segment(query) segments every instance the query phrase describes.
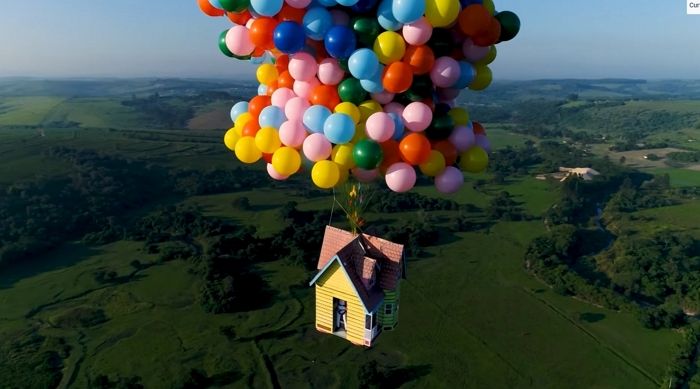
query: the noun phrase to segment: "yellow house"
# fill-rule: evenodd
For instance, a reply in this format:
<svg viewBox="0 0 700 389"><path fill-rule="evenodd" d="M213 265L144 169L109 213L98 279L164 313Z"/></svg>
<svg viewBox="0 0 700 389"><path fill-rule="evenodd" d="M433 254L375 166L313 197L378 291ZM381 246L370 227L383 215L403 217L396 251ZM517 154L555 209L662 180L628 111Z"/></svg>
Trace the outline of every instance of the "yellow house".
<svg viewBox="0 0 700 389"><path fill-rule="evenodd" d="M342 337L355 344L370 347L381 330L392 330L398 322L399 298L399 281L405 274L404 246L365 234L356 235L327 225L317 267L319 271L309 285L315 286L316 296L316 317L315 324L318 331Z"/></svg>

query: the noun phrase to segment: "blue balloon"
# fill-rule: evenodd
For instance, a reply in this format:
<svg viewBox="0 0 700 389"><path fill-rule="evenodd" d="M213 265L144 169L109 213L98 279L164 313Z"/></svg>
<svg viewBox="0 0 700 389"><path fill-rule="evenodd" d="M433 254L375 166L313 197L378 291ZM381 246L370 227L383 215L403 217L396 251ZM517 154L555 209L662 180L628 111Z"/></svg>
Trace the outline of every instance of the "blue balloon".
<svg viewBox="0 0 700 389"><path fill-rule="evenodd" d="M323 131L325 136L331 143L338 144L344 144L350 142L353 138L355 134L355 124L349 115L342 113L334 113L327 118L324 124Z"/></svg>
<svg viewBox="0 0 700 389"><path fill-rule="evenodd" d="M312 4L319 5L326 7L331 7L336 5L338 3L334 0L314 0L314 3Z"/></svg>
<svg viewBox="0 0 700 389"><path fill-rule="evenodd" d="M378 0L360 0L350 9L356 13L367 13L374 10L378 2Z"/></svg>
<svg viewBox="0 0 700 389"><path fill-rule="evenodd" d="M223 9L223 6L221 5L219 0L209 0L209 3L214 7L219 9Z"/></svg>
<svg viewBox="0 0 700 389"><path fill-rule="evenodd" d="M407 24L412 23L420 19L425 12L426 5L425 1L405 0L392 0L392 13L395 20L401 23Z"/></svg>
<svg viewBox="0 0 700 389"><path fill-rule="evenodd" d="M369 78L360 80L360 84L364 90L370 93L380 93L384 91L384 88L382 82L382 75L384 71L384 66L380 65L378 68L376 73Z"/></svg>
<svg viewBox="0 0 700 389"><path fill-rule="evenodd" d="M242 101L237 103L232 107L230 115L233 122L242 114L246 112L248 112L249 107L249 103L245 101Z"/></svg>
<svg viewBox="0 0 700 389"><path fill-rule="evenodd" d="M258 87L258 92L257 90L258 95L262 96L267 94L268 87L266 85L260 84Z"/></svg>
<svg viewBox="0 0 700 389"><path fill-rule="evenodd" d="M260 15L270 17L274 16L279 13L283 6L284 0L250 0L250 6L254 11Z"/></svg>
<svg viewBox="0 0 700 389"><path fill-rule="evenodd" d="M314 133L323 133L323 130L326 119L331 115L331 111L324 106L320 105L313 105L305 111L303 116L302 121L307 130Z"/></svg>
<svg viewBox="0 0 700 389"><path fill-rule="evenodd" d="M336 25L331 28L327 33L324 40L326 50L328 54L337 59L346 59L355 51L357 43L355 34L353 30L346 26Z"/></svg>
<svg viewBox="0 0 700 389"><path fill-rule="evenodd" d="M382 0L377 11L377 19L382 28L389 31L394 31L398 30L402 28L402 24L394 18L392 7L392 0Z"/></svg>
<svg viewBox="0 0 700 389"><path fill-rule="evenodd" d="M261 128L266 127L271 127L277 129L284 123L287 119L282 109L276 106L268 106L263 109L260 113L258 120L259 124Z"/></svg>
<svg viewBox="0 0 700 389"><path fill-rule="evenodd" d="M461 4L462 8L465 8L470 5L477 4L483 4L483 0L460 0L460 6Z"/></svg>
<svg viewBox="0 0 700 389"><path fill-rule="evenodd" d="M394 122L395 126L395 130L394 134L392 138L398 141L402 139L404 135L405 131L405 125L401 116L400 116L395 113L389 113L388 115L391 117Z"/></svg>
<svg viewBox="0 0 700 389"><path fill-rule="evenodd" d="M350 57L348 61L348 67L351 74L358 79L368 79L374 76L379 68L379 61L376 53L372 50L366 48L362 48L355 51Z"/></svg>
<svg viewBox="0 0 700 389"><path fill-rule="evenodd" d="M273 33L273 43L277 49L286 54L293 54L299 52L304 47L306 36L304 29L300 24L292 21L283 21L277 25Z"/></svg>
<svg viewBox="0 0 700 389"><path fill-rule="evenodd" d="M344 6L348 7L353 6L358 3L359 0L336 0L338 4Z"/></svg>
<svg viewBox="0 0 700 389"><path fill-rule="evenodd" d="M473 81L476 74L474 67L470 64L464 61L459 61L460 71L460 76L452 87L458 89L464 89L468 87Z"/></svg>
<svg viewBox="0 0 700 389"><path fill-rule="evenodd" d="M332 26L332 17L329 11L325 8L321 6L309 8L303 18L303 24L306 35L313 40L323 40L325 35Z"/></svg>

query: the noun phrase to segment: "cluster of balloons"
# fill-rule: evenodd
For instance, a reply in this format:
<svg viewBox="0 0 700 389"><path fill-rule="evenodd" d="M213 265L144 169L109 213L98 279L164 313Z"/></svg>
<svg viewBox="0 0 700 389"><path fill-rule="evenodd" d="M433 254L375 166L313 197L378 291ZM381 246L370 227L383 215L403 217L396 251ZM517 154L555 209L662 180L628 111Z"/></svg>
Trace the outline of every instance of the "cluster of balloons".
<svg viewBox="0 0 700 389"><path fill-rule="evenodd" d="M235 25L221 34L219 44L221 51L229 57L253 61L259 65L256 75L260 85L258 94L249 101L236 103L230 112L234 125L225 135L225 143L243 163L251 164L263 159L272 178L282 181L310 166L312 182L320 188L329 189L343 183L350 175L363 183L383 177L390 190L404 192L414 188L418 172L433 178L437 190L444 193L457 192L464 182L464 172L479 173L487 167L490 145L483 126L472 120L466 110L456 106L455 100L463 89L483 90L491 84L492 74L488 66L496 57L496 44L514 38L520 30L520 21L512 11L496 12L492 0L197 0L202 11L211 16L227 16Z"/></svg>

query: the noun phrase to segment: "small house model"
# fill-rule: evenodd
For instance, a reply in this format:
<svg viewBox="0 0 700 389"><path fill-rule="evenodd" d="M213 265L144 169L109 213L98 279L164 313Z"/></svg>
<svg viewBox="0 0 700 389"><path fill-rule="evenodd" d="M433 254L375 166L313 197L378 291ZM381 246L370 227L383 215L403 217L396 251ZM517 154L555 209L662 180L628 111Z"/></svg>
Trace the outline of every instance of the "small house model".
<svg viewBox="0 0 700 389"><path fill-rule="evenodd" d="M318 331L335 335L346 339L354 344L370 347L381 330L392 330L398 324L399 302L399 282L405 275L404 246L366 234L356 234L327 225L317 267L319 271L309 285L315 286L316 302L316 315L315 324Z"/></svg>

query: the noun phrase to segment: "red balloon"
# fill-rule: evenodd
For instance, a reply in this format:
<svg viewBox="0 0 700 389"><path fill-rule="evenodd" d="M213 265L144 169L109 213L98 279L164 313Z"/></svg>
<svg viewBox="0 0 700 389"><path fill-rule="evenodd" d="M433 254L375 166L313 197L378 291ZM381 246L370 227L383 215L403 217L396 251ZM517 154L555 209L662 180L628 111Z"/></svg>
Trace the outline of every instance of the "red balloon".
<svg viewBox="0 0 700 389"><path fill-rule="evenodd" d="M404 162L408 163L415 166L427 162L430 156L431 150L431 145L429 140L421 133L411 133L402 140L399 145L400 155Z"/></svg>
<svg viewBox="0 0 700 389"><path fill-rule="evenodd" d="M337 87L333 86L325 85L322 84L315 87L312 91L309 97L309 100L312 105L322 105L333 111L335 108L341 101L337 91Z"/></svg>
<svg viewBox="0 0 700 389"><path fill-rule="evenodd" d="M379 168L382 173L386 172L387 169L392 165L396 163L401 162L401 156L399 150L399 143L394 140L390 140L380 143L383 153L383 157L382 162Z"/></svg>
<svg viewBox="0 0 700 389"><path fill-rule="evenodd" d="M245 124L242 130L242 136L248 136L255 137L255 136L260 129L260 126L257 119L252 119Z"/></svg>
<svg viewBox="0 0 700 389"><path fill-rule="evenodd" d="M486 135L486 133L485 129L481 123L477 122L472 122L474 134L479 135L479 134L484 135Z"/></svg>
<svg viewBox="0 0 700 389"><path fill-rule="evenodd" d="M487 47L495 44L499 41L501 33L501 25L496 18L492 18L491 25L488 30L481 34L472 38L473 42L478 46Z"/></svg>
<svg viewBox="0 0 700 389"><path fill-rule="evenodd" d="M198 4L201 11L207 15L209 16L216 17L222 16L226 13L224 11L213 6L212 6L208 0L198 0Z"/></svg>
<svg viewBox="0 0 700 389"><path fill-rule="evenodd" d="M398 61L400 62L393 62L385 68L382 79L382 83L386 91L393 93L402 93L407 91L411 86L413 82L413 68L408 63Z"/></svg>
<svg viewBox="0 0 700 389"><path fill-rule="evenodd" d="M463 9L459 15L458 20L459 27L462 33L472 38L483 34L488 31L491 26L492 19L494 19L486 8L480 4L472 4Z"/></svg>
<svg viewBox="0 0 700 389"><path fill-rule="evenodd" d="M263 160L271 165L272 161L273 154L271 154L263 153L262 156Z"/></svg>
<svg viewBox="0 0 700 389"><path fill-rule="evenodd" d="M278 23L278 21L272 18L266 17L262 17L255 20L251 25L249 31L250 39L257 48L261 48L265 50L274 48L273 37L274 30Z"/></svg>
<svg viewBox="0 0 700 389"><path fill-rule="evenodd" d="M249 111L253 118L256 118L256 121L262 110L266 107L271 105L271 96L256 96L250 100L249 105Z"/></svg>
<svg viewBox="0 0 700 389"><path fill-rule="evenodd" d="M455 164L458 158L458 151L454 145L450 141L446 140L442 140L434 143L433 145L433 149L440 152L444 157L446 162L446 166L450 166Z"/></svg>
<svg viewBox="0 0 700 389"><path fill-rule="evenodd" d="M249 19L250 20L252 16L248 10L243 11L239 13L231 12L226 12L226 16L234 23L238 25L246 25Z"/></svg>
<svg viewBox="0 0 700 389"><path fill-rule="evenodd" d="M284 4L281 10L275 17L280 21L293 21L302 24L303 22L303 18L307 10L292 7L285 3Z"/></svg>
<svg viewBox="0 0 700 389"><path fill-rule="evenodd" d="M275 66L278 71L280 74L288 69L288 67L290 59L288 55L284 54L282 54L275 58Z"/></svg>
<svg viewBox="0 0 700 389"><path fill-rule="evenodd" d="M426 74L431 71L435 63L435 56L432 50L426 45L422 45L420 46L411 46L407 47L405 57L404 55L403 61L411 66L414 74L419 75Z"/></svg>

